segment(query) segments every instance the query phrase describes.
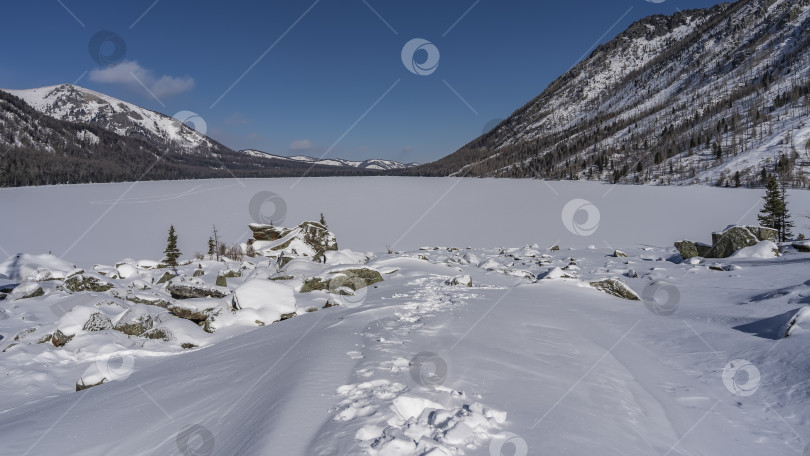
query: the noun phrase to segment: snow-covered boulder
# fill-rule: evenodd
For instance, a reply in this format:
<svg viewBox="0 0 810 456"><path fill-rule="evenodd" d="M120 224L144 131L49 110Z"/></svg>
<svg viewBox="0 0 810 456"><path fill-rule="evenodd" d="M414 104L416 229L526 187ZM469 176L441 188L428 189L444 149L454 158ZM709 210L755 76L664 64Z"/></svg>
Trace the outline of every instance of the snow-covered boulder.
<svg viewBox="0 0 810 456"><path fill-rule="evenodd" d="M590 282L591 287L620 298L637 301L641 300L638 294L618 279L603 279L605 280Z"/></svg>
<svg viewBox="0 0 810 456"><path fill-rule="evenodd" d="M219 301L206 298L197 298L195 299L185 299L169 305L168 310L177 317L197 322L205 321L213 310L217 307Z"/></svg>
<svg viewBox="0 0 810 456"><path fill-rule="evenodd" d="M230 294L230 290L226 288L208 284L201 282L195 282L187 281L185 282L172 282L167 288L172 297L176 299L213 298L221 298Z"/></svg>
<svg viewBox="0 0 810 456"><path fill-rule="evenodd" d="M153 324L153 320L146 305L142 304L136 304L117 317L113 326L115 330L117 330L127 335L138 336L152 328Z"/></svg>
<svg viewBox="0 0 810 456"><path fill-rule="evenodd" d="M468 275L457 276L452 278L445 281L445 284L455 286L459 286L472 287L472 278Z"/></svg>
<svg viewBox="0 0 810 456"><path fill-rule="evenodd" d="M341 250L327 251L324 254L326 259L326 263L331 265L350 264L366 264L373 256L373 254L356 252L348 249Z"/></svg>
<svg viewBox="0 0 810 456"><path fill-rule="evenodd" d="M281 317L296 313L296 301L293 288L275 281L261 280L249 280L233 291L233 307L239 311L251 311L257 315L257 320L263 323L270 323L283 319Z"/></svg>
<svg viewBox="0 0 810 456"><path fill-rule="evenodd" d="M574 277L566 273L559 267L554 267L545 273L538 276L538 279L544 279L542 280L553 279L570 279Z"/></svg>
<svg viewBox="0 0 810 456"><path fill-rule="evenodd" d="M805 335L810 334L810 307L804 307L797 312L792 318L787 325L787 329L785 333L785 337L802 334Z"/></svg>
<svg viewBox="0 0 810 456"><path fill-rule="evenodd" d="M806 253L810 253L810 240L805 240L803 241L797 241L792 243L792 247L798 251L801 252Z"/></svg>
<svg viewBox="0 0 810 456"><path fill-rule="evenodd" d="M288 228L265 224L250 224L249 227L253 233L253 238L247 242L260 255L276 258L280 258L285 255L294 257L299 256L308 257L312 259L320 260L327 251L337 251L338 247L335 236L323 225L316 222L306 221L294 228Z"/></svg>
<svg viewBox="0 0 810 456"><path fill-rule="evenodd" d="M53 273L62 273L62 277L76 269L76 266L51 254L34 255L30 254L21 254L10 257L0 264L0 278L5 278L19 281L36 274L41 271L49 271Z"/></svg>
<svg viewBox="0 0 810 456"><path fill-rule="evenodd" d="M91 332L107 330L113 328L110 318L96 308L91 306L76 306L60 318L56 325L56 329L51 339L52 344L57 347L64 346L78 334L83 331Z"/></svg>

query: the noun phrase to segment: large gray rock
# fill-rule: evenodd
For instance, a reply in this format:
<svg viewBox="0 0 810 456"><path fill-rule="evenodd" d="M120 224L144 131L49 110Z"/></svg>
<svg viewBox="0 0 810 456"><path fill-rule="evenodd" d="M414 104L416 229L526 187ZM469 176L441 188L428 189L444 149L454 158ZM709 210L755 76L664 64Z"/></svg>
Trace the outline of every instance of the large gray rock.
<svg viewBox="0 0 810 456"><path fill-rule="evenodd" d="M141 304L137 304L128 310L118 318L114 325L114 329L131 336L139 336L153 327L154 321L145 305Z"/></svg>
<svg viewBox="0 0 810 456"><path fill-rule="evenodd" d="M713 246L697 242L686 240L675 242L674 244L684 260L694 257L706 257L711 250Z"/></svg>
<svg viewBox="0 0 810 456"><path fill-rule="evenodd" d="M325 251L337 251L338 247L335 235L324 226L316 222L306 221L293 228L279 227L267 224L250 224L249 227L253 233L253 238L247 242L252 245L258 241L265 241L272 242L270 246L260 243L256 253L261 255L273 257L280 257L282 252L287 252L293 244L304 245L303 251L295 251L294 256L304 256L318 260L322 258Z"/></svg>
<svg viewBox="0 0 810 456"><path fill-rule="evenodd" d="M176 299L186 299L210 297L213 298L221 298L227 296L231 292L226 288L220 287L197 283L187 282L179 282L175 283L171 283L168 287L168 290L172 297Z"/></svg>
<svg viewBox="0 0 810 456"><path fill-rule="evenodd" d="M761 231L769 229L763 228L755 227L756 234L746 226L732 226L721 232L712 233L713 245L711 251L705 256L711 258L726 258L732 255L740 249L755 245L760 241L765 239L759 239L758 234L765 235L769 233Z"/></svg>

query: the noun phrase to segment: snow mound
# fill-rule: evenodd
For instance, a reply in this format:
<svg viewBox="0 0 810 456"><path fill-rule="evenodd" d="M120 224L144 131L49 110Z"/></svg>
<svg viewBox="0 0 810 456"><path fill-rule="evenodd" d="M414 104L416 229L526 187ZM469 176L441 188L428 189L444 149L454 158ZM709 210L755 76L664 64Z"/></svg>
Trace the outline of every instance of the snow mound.
<svg viewBox="0 0 810 456"><path fill-rule="evenodd" d="M761 241L754 245L749 247L742 248L728 258L733 258L738 259L742 258L763 259L778 258L778 247L773 241Z"/></svg>
<svg viewBox="0 0 810 456"><path fill-rule="evenodd" d="M245 310L252 309L259 316L259 320L265 323L270 323L279 320L286 314L296 313L296 301L293 288L273 281L254 279L246 282L235 290L233 294L234 307L239 310Z"/></svg>

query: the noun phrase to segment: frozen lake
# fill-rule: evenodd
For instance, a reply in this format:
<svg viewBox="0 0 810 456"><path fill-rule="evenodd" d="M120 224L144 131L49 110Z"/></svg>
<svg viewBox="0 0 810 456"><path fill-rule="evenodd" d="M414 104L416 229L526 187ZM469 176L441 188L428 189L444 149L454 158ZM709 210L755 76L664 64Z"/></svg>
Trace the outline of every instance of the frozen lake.
<svg viewBox="0 0 810 456"><path fill-rule="evenodd" d="M602 248L642 245L671 246L673 241L685 238L708 242L711 232L736 223L756 223L763 189L724 189L708 187L663 187L608 185L590 182L480 179L359 177L342 178L207 180L77 185L0 189L0 211L5 221L0 229L0 252L7 257L18 252L51 252L84 267L97 263L111 263L124 258L157 258L162 254L169 225L174 224L179 236L179 247L186 257L204 249L214 223L227 242L245 242L251 235L246 225L263 216L291 227L307 219L316 220L322 211L342 247L362 251L384 252L389 245L396 249L412 249L428 245L490 247L508 247L532 244L580 248L592 245ZM808 222L797 215L810 212L810 191L793 191L789 201L799 233ZM585 203L569 205L568 214L574 213L573 231L562 224L563 209L575 198L591 202L591 212L575 210ZM281 198L287 209L277 208L259 192L273 192Z"/></svg>

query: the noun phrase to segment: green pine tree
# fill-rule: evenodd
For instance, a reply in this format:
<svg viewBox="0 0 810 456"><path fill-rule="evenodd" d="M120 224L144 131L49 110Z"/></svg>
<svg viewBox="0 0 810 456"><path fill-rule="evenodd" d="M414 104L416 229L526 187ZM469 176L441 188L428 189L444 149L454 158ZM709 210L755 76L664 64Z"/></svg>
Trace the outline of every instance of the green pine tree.
<svg viewBox="0 0 810 456"><path fill-rule="evenodd" d="M788 238L792 237L792 233L791 229L793 225L787 208L786 195L784 184L781 189L775 177L771 176L766 187L766 194L763 198L765 202L758 219L762 226L772 228L778 231L778 242L785 242Z"/></svg>
<svg viewBox="0 0 810 456"><path fill-rule="evenodd" d="M325 218L323 213L320 213L320 221L319 223L325 227L327 227L327 222L326 224Z"/></svg>
<svg viewBox="0 0 810 456"><path fill-rule="evenodd" d="M179 266L177 261L181 254L177 246L177 237L173 225L171 225L170 228L167 242L167 246L164 252L166 256L166 264L173 267Z"/></svg>

